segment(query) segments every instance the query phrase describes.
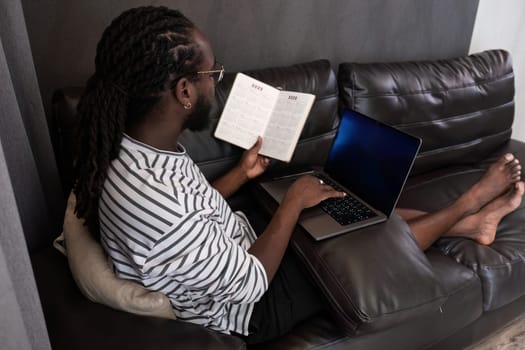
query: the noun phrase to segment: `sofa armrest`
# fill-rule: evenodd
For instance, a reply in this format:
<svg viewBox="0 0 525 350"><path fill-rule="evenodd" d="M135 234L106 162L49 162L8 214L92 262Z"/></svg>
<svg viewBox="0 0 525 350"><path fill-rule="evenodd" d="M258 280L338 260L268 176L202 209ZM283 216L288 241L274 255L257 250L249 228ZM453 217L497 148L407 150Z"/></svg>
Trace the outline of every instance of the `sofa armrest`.
<svg viewBox="0 0 525 350"><path fill-rule="evenodd" d="M446 302L448 296L425 254L419 247L405 221L395 213L386 222L320 241L315 241L298 225L291 239L291 246L303 262L310 275L325 296L330 307L331 315L346 334L353 335L375 332L390 328L409 319L435 312ZM253 195L259 198L258 202L266 213L273 213L278 205L260 186L252 186Z"/></svg>
<svg viewBox="0 0 525 350"><path fill-rule="evenodd" d="M447 297L424 253L420 250L407 225L399 216L393 215L387 222L319 242L313 240L306 233L299 229L293 235L292 246L302 259L316 282L321 288L331 306L332 314L347 334L359 334L373 332L389 328L408 319L438 310Z"/></svg>

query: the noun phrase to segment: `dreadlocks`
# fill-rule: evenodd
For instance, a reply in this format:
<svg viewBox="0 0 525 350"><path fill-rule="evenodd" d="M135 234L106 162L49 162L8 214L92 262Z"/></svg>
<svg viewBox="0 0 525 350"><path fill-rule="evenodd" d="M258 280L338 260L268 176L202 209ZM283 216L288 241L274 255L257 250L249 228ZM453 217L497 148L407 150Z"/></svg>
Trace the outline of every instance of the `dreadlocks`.
<svg viewBox="0 0 525 350"><path fill-rule="evenodd" d="M162 92L174 87L179 78L193 73L201 62L201 53L193 42L192 35L195 25L178 11L162 7L140 7L125 11L113 21L103 34L98 44L95 62L95 72L87 83L86 89L78 105L79 123L77 156L74 166L74 174L76 181L74 189L77 198L76 215L84 218L93 235L98 236L98 203L110 162L117 157L125 126L133 123L140 122L158 101Z"/></svg>

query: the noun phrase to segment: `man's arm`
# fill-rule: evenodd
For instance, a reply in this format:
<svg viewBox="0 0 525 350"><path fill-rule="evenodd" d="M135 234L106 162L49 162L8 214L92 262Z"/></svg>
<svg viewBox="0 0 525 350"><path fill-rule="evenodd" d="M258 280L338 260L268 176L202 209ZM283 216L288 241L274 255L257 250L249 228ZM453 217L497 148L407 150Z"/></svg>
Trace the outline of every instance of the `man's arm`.
<svg viewBox="0 0 525 350"><path fill-rule="evenodd" d="M267 275L268 281L272 280L279 266L289 242L291 235L299 217L301 211L306 208L313 207L323 200L333 197L344 197L346 193L335 191L332 187L320 182L319 179L311 176L304 176L299 179L291 186L273 217L267 228L248 250L248 252L258 258L265 269Z"/></svg>
<svg viewBox="0 0 525 350"><path fill-rule="evenodd" d="M245 151L239 163L231 170L226 174L214 181L212 185L216 190L220 192L223 197L227 198L234 194L241 186L249 180L258 176L264 172L269 162L269 159L258 154L259 151L262 145L262 138L258 137L257 141L251 149Z"/></svg>

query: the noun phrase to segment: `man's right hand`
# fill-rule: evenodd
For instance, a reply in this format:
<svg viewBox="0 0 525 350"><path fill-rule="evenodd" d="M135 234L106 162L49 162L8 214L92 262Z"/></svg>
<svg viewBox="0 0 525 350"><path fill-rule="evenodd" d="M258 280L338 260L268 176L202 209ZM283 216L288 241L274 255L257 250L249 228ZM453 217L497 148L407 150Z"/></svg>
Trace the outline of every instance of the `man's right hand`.
<svg viewBox="0 0 525 350"><path fill-rule="evenodd" d="M298 206L300 210L312 207L318 204L322 201L329 198L339 198L344 197L346 193L334 190L331 186L325 184L317 177L306 175L296 180L289 189L284 200L292 202Z"/></svg>
<svg viewBox="0 0 525 350"><path fill-rule="evenodd" d="M300 214L303 209L315 206L325 199L336 197L343 197L347 194L343 192L335 191L332 187L321 182L318 178L311 176L303 176L294 182L286 194L280 206L274 215L270 223L266 229L247 251L257 257L264 267L269 281L273 279L287 247L291 236Z"/></svg>

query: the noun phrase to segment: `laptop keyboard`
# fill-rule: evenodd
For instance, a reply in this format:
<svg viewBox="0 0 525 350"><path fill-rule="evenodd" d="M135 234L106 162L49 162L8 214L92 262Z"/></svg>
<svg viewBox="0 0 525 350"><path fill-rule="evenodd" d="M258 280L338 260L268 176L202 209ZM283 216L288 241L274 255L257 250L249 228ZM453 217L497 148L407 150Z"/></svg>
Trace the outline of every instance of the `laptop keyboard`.
<svg viewBox="0 0 525 350"><path fill-rule="evenodd" d="M348 194L342 198L330 198L321 202L320 207L341 225L348 225L357 222L363 221L378 215L371 210L350 194ZM331 186L338 191L344 191L342 188L330 180L319 174L315 175L326 184Z"/></svg>

